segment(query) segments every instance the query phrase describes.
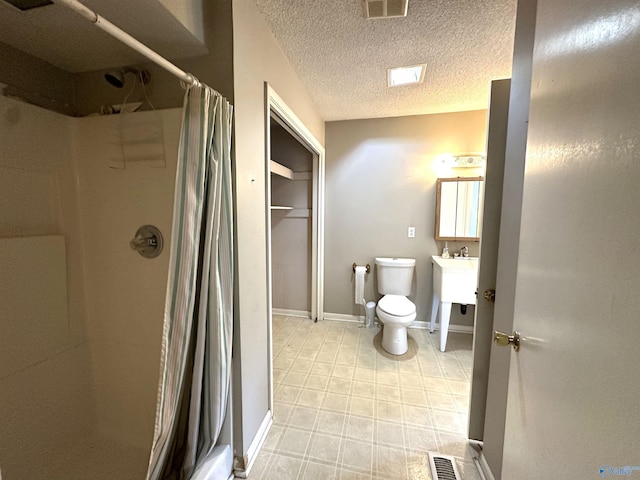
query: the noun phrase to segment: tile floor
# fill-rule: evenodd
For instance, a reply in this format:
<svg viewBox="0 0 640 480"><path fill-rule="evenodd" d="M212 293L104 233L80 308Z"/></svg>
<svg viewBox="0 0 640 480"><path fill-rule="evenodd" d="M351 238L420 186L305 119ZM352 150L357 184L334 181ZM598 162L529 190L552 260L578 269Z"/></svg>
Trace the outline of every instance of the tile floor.
<svg viewBox="0 0 640 480"><path fill-rule="evenodd" d="M463 480L480 480L471 457L475 452L465 438L472 361L472 335L450 333L445 353L437 350L438 335L424 330L410 329L410 351L400 358L384 353L379 344L381 334L378 328L366 329L352 323L326 321L314 324L308 319L273 315L274 392L274 422L249 476L251 480L323 479L430 480L427 451L455 456Z"/></svg>

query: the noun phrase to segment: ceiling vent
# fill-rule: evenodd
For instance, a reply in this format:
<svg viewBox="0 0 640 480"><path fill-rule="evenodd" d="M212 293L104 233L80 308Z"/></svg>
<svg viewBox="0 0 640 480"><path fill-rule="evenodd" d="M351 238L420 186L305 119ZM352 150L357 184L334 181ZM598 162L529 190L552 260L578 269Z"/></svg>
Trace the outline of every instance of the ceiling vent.
<svg viewBox="0 0 640 480"><path fill-rule="evenodd" d="M364 14L367 19L375 19L386 18L403 17L407 17L408 0L363 0Z"/></svg>

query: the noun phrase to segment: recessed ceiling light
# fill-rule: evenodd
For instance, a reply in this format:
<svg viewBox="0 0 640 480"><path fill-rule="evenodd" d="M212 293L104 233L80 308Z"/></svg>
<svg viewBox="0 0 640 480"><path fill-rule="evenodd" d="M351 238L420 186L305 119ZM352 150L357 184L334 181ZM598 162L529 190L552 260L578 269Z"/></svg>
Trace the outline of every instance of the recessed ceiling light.
<svg viewBox="0 0 640 480"><path fill-rule="evenodd" d="M421 64L412 66L404 67L391 68L387 70L388 87L420 83L422 83L424 79L426 68L426 64Z"/></svg>
<svg viewBox="0 0 640 480"><path fill-rule="evenodd" d="M400 17L407 17L408 0L363 0L365 18L372 19L376 19Z"/></svg>

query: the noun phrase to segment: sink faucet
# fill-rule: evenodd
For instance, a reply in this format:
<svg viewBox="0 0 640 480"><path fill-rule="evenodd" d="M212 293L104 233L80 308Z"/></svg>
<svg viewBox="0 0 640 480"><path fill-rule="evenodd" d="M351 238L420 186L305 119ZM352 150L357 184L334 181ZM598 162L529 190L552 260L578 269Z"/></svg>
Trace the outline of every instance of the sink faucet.
<svg viewBox="0 0 640 480"><path fill-rule="evenodd" d="M460 250L460 256L464 257L468 257L469 255L468 247L467 246L463 246Z"/></svg>

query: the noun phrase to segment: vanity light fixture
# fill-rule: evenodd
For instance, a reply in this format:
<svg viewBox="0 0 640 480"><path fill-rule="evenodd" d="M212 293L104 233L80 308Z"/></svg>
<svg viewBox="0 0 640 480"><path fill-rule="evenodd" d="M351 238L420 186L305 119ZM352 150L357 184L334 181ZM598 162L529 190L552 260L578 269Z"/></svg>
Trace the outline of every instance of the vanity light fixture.
<svg viewBox="0 0 640 480"><path fill-rule="evenodd" d="M449 154L442 154L438 159L443 166L450 168L480 168L484 167L486 158L484 154L472 153L470 154L459 154L455 155Z"/></svg>
<svg viewBox="0 0 640 480"><path fill-rule="evenodd" d="M426 64L420 64L406 67L399 67L387 69L387 78L389 87L400 86L405 85L422 83L424 80L426 69Z"/></svg>

